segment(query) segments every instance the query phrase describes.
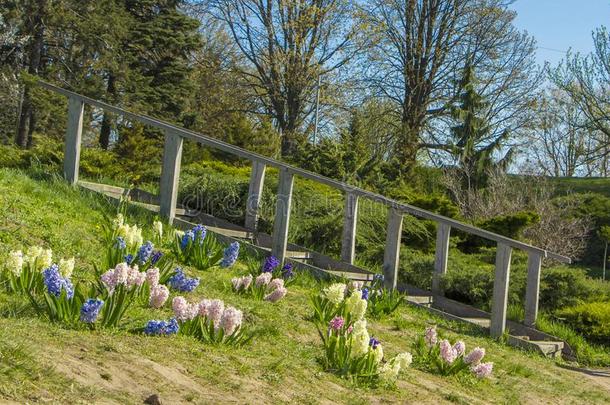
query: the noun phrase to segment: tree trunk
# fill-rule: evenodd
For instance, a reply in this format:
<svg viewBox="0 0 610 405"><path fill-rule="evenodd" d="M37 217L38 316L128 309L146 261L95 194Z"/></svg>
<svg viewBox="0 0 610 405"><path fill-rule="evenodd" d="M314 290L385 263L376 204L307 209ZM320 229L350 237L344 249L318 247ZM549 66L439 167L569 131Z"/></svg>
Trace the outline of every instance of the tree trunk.
<svg viewBox="0 0 610 405"><path fill-rule="evenodd" d="M101 147L105 150L107 150L109 146L111 129L112 123L112 118L110 113L104 110L103 117L100 132L99 143ZM115 84L116 78L111 72L108 79L107 92L112 101L114 101L115 90Z"/></svg>
<svg viewBox="0 0 610 405"><path fill-rule="evenodd" d="M47 0L37 0L35 3L35 10L31 10L28 31L32 33L32 39L29 45L29 60L28 73L32 75L37 75L41 64L41 58L44 42L44 23L43 19L46 13L47 4ZM25 148L31 146L32 142L31 138L33 133L35 124L33 104L32 99L32 90L30 85L26 84L24 92L23 104L21 109L15 142L18 146Z"/></svg>

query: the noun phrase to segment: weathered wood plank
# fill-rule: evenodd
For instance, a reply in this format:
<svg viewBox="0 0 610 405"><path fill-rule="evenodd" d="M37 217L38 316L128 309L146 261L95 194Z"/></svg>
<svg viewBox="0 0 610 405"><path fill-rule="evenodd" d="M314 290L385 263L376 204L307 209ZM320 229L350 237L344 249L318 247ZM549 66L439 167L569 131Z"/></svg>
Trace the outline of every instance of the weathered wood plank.
<svg viewBox="0 0 610 405"><path fill-rule="evenodd" d="M395 289L397 284L400 250L403 218L402 213L398 210L391 208L388 212L388 217L386 243L384 257L383 271L384 273L384 284L387 289Z"/></svg>
<svg viewBox="0 0 610 405"><path fill-rule="evenodd" d="M447 273L447 265L451 227L448 225L440 222L437 226L436 246L435 255L434 270L432 284L432 291L435 295L441 293L440 283L441 277Z"/></svg>
<svg viewBox="0 0 610 405"><path fill-rule="evenodd" d="M538 313L540 278L542 259L542 255L530 252L528 256L527 271L527 280L525 302L525 308L524 325L533 327L535 325Z"/></svg>
<svg viewBox="0 0 610 405"><path fill-rule="evenodd" d="M76 185L78 181L82 132L83 128L84 102L78 98L70 97L68 104L68 119L66 131L66 136L64 148L64 177L71 185Z"/></svg>
<svg viewBox="0 0 610 405"><path fill-rule="evenodd" d="M510 267L512 251L511 247L498 242L497 248L493 291L491 320L490 333L492 337L499 337L504 333L506 325L506 314L507 310L508 294L510 275Z"/></svg>
<svg viewBox="0 0 610 405"><path fill-rule="evenodd" d="M342 242L341 259L346 262L352 264L354 263L355 257L356 230L357 226L358 202L358 196L352 193L348 192L345 197L344 220L343 225Z"/></svg>
<svg viewBox="0 0 610 405"><path fill-rule="evenodd" d="M176 207L178 191L178 185L180 172L183 143L183 139L180 134L174 131L166 131L160 186L160 215L168 219L171 224L176 214Z"/></svg>
<svg viewBox="0 0 610 405"><path fill-rule="evenodd" d="M294 177L289 170L282 168L280 170L275 217L272 239L272 253L283 265L286 254L286 249L288 241L288 235L289 223L292 200L292 196Z"/></svg>
<svg viewBox="0 0 610 405"><path fill-rule="evenodd" d="M252 230L256 230L259 216L260 201L262 196L266 166L264 163L257 161L252 161L252 168L249 187L248 195L246 203L245 228Z"/></svg>

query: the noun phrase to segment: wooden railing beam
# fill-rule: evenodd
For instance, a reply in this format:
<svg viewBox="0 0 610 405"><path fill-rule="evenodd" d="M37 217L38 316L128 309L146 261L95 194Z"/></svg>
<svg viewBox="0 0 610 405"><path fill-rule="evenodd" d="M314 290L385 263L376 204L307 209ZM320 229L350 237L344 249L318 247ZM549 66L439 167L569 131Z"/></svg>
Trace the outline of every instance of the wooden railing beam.
<svg viewBox="0 0 610 405"><path fill-rule="evenodd" d="M403 217L401 212L392 208L388 212L388 216L386 240L383 269L384 275L384 286L388 289L395 289L397 285L399 264Z"/></svg>
<svg viewBox="0 0 610 405"><path fill-rule="evenodd" d="M165 218L171 223L175 217L178 192L178 185L181 165L181 161L183 144L183 140L179 133L169 130L165 134L165 139L162 170L161 175L159 198L160 198L160 215Z"/></svg>
<svg viewBox="0 0 610 405"><path fill-rule="evenodd" d="M534 327L537 319L539 299L540 277L541 272L542 256L535 253L528 253L527 274L527 278L525 302L525 309L524 324L527 326Z"/></svg>
<svg viewBox="0 0 610 405"><path fill-rule="evenodd" d="M497 247L495 267L495 271L493 289L492 308L490 330L491 336L496 338L501 336L505 332L506 324L506 317L508 301L508 295L510 275L510 267L512 250L510 246L498 243Z"/></svg>
<svg viewBox="0 0 610 405"><path fill-rule="evenodd" d="M438 223L437 228L436 246L435 255L434 270L432 282L432 292L435 294L441 294L440 281L447 271L447 266L449 246L451 228L448 224Z"/></svg>
<svg viewBox="0 0 610 405"><path fill-rule="evenodd" d="M294 176L290 171L282 168L280 171L274 225L272 240L272 254L283 264L286 257L286 251L288 240L289 223L292 200L293 184Z"/></svg>
<svg viewBox="0 0 610 405"><path fill-rule="evenodd" d="M76 97L70 97L68 103L68 119L66 131L66 135L64 149L64 177L70 184L74 185L78 182L80 158L81 142L83 127L84 102Z"/></svg>
<svg viewBox="0 0 610 405"><path fill-rule="evenodd" d="M356 235L358 211L358 196L352 193L348 192L345 197L344 220L343 225L342 242L341 259L349 264L353 264L355 259L355 253Z"/></svg>
<svg viewBox="0 0 610 405"><path fill-rule="evenodd" d="M246 203L245 228L255 231L257 228L260 204L263 190L266 165L264 163L257 161L252 161L252 168L249 187L248 195Z"/></svg>

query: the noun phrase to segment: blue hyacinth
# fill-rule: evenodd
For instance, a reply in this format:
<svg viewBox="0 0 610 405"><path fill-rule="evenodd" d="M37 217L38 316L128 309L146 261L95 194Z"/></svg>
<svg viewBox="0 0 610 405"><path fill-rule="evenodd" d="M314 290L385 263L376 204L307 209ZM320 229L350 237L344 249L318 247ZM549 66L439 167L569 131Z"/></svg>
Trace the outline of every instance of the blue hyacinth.
<svg viewBox="0 0 610 405"><path fill-rule="evenodd" d="M74 292L73 286L70 280L61 276L58 265L54 264L43 271L43 280L48 292L58 298L61 294L63 288L66 292L66 296L70 299L72 299Z"/></svg>
<svg viewBox="0 0 610 405"><path fill-rule="evenodd" d="M233 242L224 251L224 255L222 260L220 266L224 268L230 267L237 261L239 253L240 246L238 242Z"/></svg>
<svg viewBox="0 0 610 405"><path fill-rule="evenodd" d="M150 261L151 261L151 265L155 265L161 258L163 256L163 252L159 251L155 251L152 255Z"/></svg>
<svg viewBox="0 0 610 405"><path fill-rule="evenodd" d="M282 277L286 279L292 278L294 275L293 269L293 265L291 263L287 263L283 266L282 271Z"/></svg>
<svg viewBox="0 0 610 405"><path fill-rule="evenodd" d="M128 254L124 256L124 259L127 264L131 264L133 260L133 256L132 254Z"/></svg>
<svg viewBox="0 0 610 405"><path fill-rule="evenodd" d="M367 288L363 288L361 298L365 300L368 300L369 294L369 289Z"/></svg>
<svg viewBox="0 0 610 405"><path fill-rule="evenodd" d="M191 292L198 286L200 282L200 278L191 278L187 277L183 270L179 267L175 269L175 273L168 281L169 287L175 290L182 292Z"/></svg>
<svg viewBox="0 0 610 405"><path fill-rule="evenodd" d="M96 320L105 301L98 299L89 299L81 306L80 317L80 321L87 323L94 323Z"/></svg>
<svg viewBox="0 0 610 405"><path fill-rule="evenodd" d="M274 256L270 256L265 259L265 260L262 271L264 272L262 273L270 273L274 271L280 264L279 260L275 257Z"/></svg>
<svg viewBox="0 0 610 405"><path fill-rule="evenodd" d="M375 274L374 277L374 281L383 282L384 280L384 275L382 274Z"/></svg>
<svg viewBox="0 0 610 405"><path fill-rule="evenodd" d="M179 331L179 326L177 321L174 317L168 321L156 320L150 320L144 329L144 333L148 335L168 335L175 334Z"/></svg>
<svg viewBox="0 0 610 405"><path fill-rule="evenodd" d="M150 258L153 252L154 246L152 242L148 241L146 243L141 246L137 254L137 258L139 263L141 264L145 264Z"/></svg>
<svg viewBox="0 0 610 405"><path fill-rule="evenodd" d="M377 347L380 343L380 341L373 337L371 337L369 341L369 347L370 345L372 349L376 349Z"/></svg>
<svg viewBox="0 0 610 405"><path fill-rule="evenodd" d="M119 236L119 237L116 238L115 247L122 250L126 248L126 243L124 239L124 238Z"/></svg>

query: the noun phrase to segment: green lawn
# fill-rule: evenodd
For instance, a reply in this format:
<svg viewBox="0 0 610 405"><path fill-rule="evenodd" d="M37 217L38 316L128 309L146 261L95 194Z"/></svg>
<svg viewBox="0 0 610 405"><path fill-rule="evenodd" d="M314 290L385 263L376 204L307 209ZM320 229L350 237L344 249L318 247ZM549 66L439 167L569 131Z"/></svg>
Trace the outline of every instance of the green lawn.
<svg viewBox="0 0 610 405"><path fill-rule="evenodd" d="M382 341L387 358L410 349L415 339L428 324L437 323L441 334L451 339L463 338L468 347L485 346L488 352L487 360L495 362L494 377L481 382L459 377L442 377L412 368L399 380L395 388L360 388L323 370L317 361L323 352L314 326L309 320L309 296L319 285L307 277L289 288L288 296L275 305L235 295L230 288L230 278L247 270L242 263L231 270L199 272L187 267L188 272L202 278L202 282L191 298L220 298L244 311L247 322L257 333L255 340L243 348L211 347L187 337L146 337L138 330L150 319L162 319L171 317L170 309L132 308L120 329L96 331L69 329L48 322L34 314L25 300L18 296L0 292L0 402L103 403L141 403L150 394L158 394L164 403L348 403L352 404L369 403L610 403L610 392L588 376L559 367L554 361L511 348L487 338L481 331L471 326L443 321L415 308L405 307L388 319L370 323L370 333ZM93 264L101 262L102 241L100 223L115 210L103 197L67 186L62 182L39 173L35 176L0 168L0 258L10 250L36 244L52 248L58 256L76 256L75 278L91 279ZM128 222L149 226L153 218L151 213L134 210L129 211Z"/></svg>
<svg viewBox="0 0 610 405"><path fill-rule="evenodd" d="M556 185L559 194L565 194L569 192L576 193L598 193L610 198L610 178L565 178L550 178L552 184Z"/></svg>

